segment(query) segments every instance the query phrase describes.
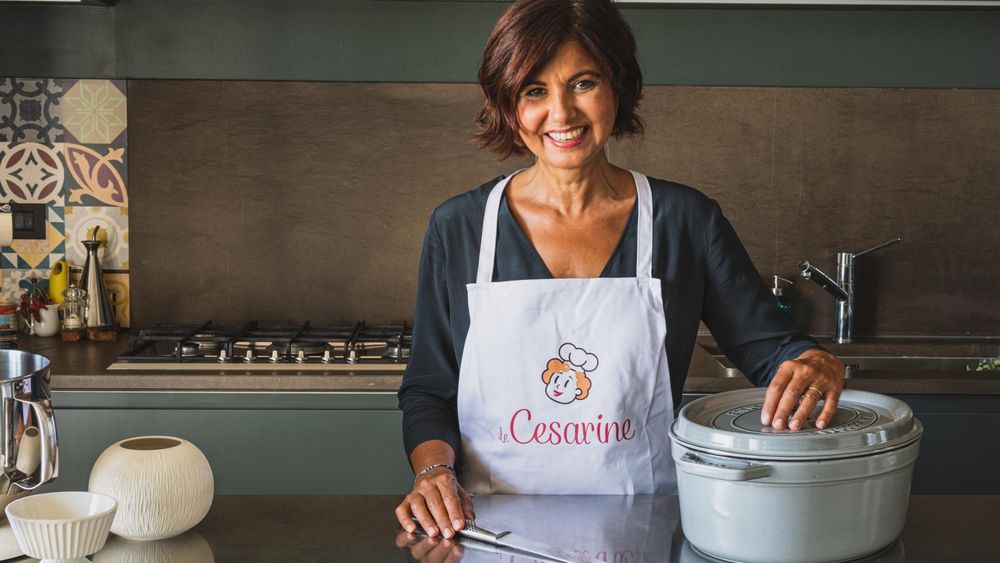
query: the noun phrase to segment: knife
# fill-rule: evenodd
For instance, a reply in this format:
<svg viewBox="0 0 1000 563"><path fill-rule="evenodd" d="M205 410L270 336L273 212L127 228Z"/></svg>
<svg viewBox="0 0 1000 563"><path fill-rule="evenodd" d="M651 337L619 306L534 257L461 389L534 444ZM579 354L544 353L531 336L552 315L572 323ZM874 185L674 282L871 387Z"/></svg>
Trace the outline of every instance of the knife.
<svg viewBox="0 0 1000 563"><path fill-rule="evenodd" d="M508 531L501 531L495 532L477 525L475 521L465 519L465 526L456 532L462 537L502 548L509 549L536 557L540 557L555 563L591 563L592 559L588 556L575 553L570 553L560 548L530 539ZM420 524L414 516L414 523Z"/></svg>

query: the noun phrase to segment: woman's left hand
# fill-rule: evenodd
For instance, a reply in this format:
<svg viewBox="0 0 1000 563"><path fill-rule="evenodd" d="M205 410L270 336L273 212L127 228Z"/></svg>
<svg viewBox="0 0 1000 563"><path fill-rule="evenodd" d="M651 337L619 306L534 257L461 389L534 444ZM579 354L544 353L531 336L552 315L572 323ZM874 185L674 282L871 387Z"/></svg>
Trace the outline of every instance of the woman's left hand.
<svg viewBox="0 0 1000 563"><path fill-rule="evenodd" d="M786 361L780 365L766 391L765 400L761 415L761 422L765 425L770 424L775 430L783 430L786 426L792 430L800 430L820 399L825 401L823 408L815 423L817 428L823 429L828 425L836 410L839 398L844 386L845 366L836 356L818 349L812 349L804 352L795 359Z"/></svg>

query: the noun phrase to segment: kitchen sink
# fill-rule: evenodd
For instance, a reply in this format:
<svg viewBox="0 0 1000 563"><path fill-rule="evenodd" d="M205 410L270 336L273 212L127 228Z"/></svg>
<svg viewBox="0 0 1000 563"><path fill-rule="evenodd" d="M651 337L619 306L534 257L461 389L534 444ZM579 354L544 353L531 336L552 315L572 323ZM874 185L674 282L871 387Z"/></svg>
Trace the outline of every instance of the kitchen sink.
<svg viewBox="0 0 1000 563"><path fill-rule="evenodd" d="M905 370L928 371L973 371L984 362L988 361L992 358L968 357L906 357L840 356L848 370L863 371L891 370L896 371Z"/></svg>
<svg viewBox="0 0 1000 563"><path fill-rule="evenodd" d="M886 371L957 372L976 372L976 368L983 362L988 361L993 358L969 357L899 357L877 356L838 356L847 368L846 377L856 376L860 372ZM715 374L725 377L742 377L742 373L722 354L712 354L712 358L718 363L720 368ZM1000 371L990 370L999 375Z"/></svg>
<svg viewBox="0 0 1000 563"><path fill-rule="evenodd" d="M867 374L877 376L881 372L896 372L892 375L901 375L907 372L919 372L924 376L933 376L933 372L974 376L1000 375L1000 371L996 367L995 340L986 344L982 342L962 343L908 339L889 342L874 341L846 344L820 343L841 359L847 368L846 377L863 377ZM699 346L713 362L711 373L719 377L742 377L742 373L720 350L714 340L699 337ZM983 370L977 371L982 366Z"/></svg>

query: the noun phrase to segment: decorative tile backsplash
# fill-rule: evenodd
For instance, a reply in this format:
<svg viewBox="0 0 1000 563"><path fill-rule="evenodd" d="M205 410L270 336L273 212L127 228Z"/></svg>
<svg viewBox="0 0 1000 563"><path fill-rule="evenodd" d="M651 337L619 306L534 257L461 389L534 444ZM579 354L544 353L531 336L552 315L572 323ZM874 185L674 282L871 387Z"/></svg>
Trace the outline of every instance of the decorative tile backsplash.
<svg viewBox="0 0 1000 563"><path fill-rule="evenodd" d="M2 301L17 301L32 277L47 279L55 262L65 259L75 271L83 268L86 253L81 241L96 227L100 227L100 239L107 241L100 251L106 286L113 295L118 322L129 327L129 243L126 149L127 142L126 81L108 80L0 78L0 202L37 203L46 204L46 239L15 240L11 246L0 248L0 278L2 282Z"/></svg>

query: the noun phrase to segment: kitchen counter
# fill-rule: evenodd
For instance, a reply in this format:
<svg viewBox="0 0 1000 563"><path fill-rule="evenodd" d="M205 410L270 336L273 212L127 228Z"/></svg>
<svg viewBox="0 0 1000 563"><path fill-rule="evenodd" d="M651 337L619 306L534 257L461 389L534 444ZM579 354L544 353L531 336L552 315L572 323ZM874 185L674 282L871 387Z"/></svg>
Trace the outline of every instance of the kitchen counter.
<svg viewBox="0 0 1000 563"><path fill-rule="evenodd" d="M152 563L181 560L186 563L294 561L298 563L337 561L366 562L414 561L411 554L423 554L424 561L441 561L449 549L456 551L451 561L477 561L532 562L536 559L497 554L421 539L413 543L400 531L392 512L400 496L217 496L209 514L195 529L177 538L155 542L129 542L113 535L104 549L91 557L95 561L141 561ZM711 562L693 551L681 533L677 498L673 496L478 496L475 503L479 523L487 527L492 523L553 545L584 551L604 561L621 563L656 562ZM903 535L892 547L861 562L993 562L1000 551L1000 496L912 496ZM35 561L25 557L17 561Z"/></svg>
<svg viewBox="0 0 1000 563"><path fill-rule="evenodd" d="M57 338L19 337L19 348L48 355L52 360L53 390L172 390L183 391L230 390L253 391L370 391L396 392L402 377L398 370L325 372L319 371L226 371L207 369L179 372L110 370L106 369L127 346L128 336L124 333L117 342L91 342L63 343ZM920 371L898 372L880 371L860 375L847 380L850 388L889 394L982 395L1000 395L1000 372L944 372ZM929 349L946 352L994 355L1000 351L1000 339L975 339L971 340L898 338L894 339L872 339L847 345L820 342L835 353L883 353L916 355ZM718 364L705 349L713 350L714 343L708 337L700 337L692 358L685 387L686 394L711 393L752 386L744 377L720 377Z"/></svg>

